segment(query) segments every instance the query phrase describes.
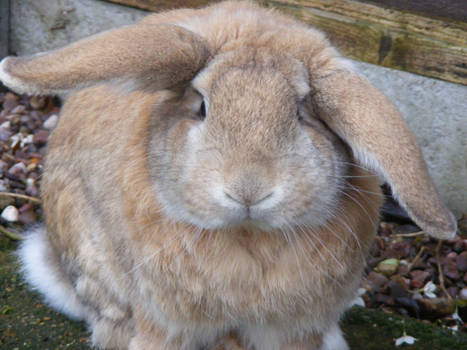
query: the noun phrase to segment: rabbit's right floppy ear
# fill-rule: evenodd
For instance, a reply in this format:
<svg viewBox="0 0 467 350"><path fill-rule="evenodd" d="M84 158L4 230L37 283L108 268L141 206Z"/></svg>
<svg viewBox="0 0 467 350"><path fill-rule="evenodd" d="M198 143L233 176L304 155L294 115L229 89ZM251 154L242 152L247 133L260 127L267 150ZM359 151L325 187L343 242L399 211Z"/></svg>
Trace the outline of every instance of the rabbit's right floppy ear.
<svg viewBox="0 0 467 350"><path fill-rule="evenodd" d="M209 48L201 37L190 31L175 25L148 25L143 23L101 33L69 45L60 49L25 57L6 57L0 64L0 79L6 86L19 93L36 94L50 94L61 93L112 80L121 81L130 80L138 86L146 87L157 90L170 87L191 79L202 68L209 57Z"/></svg>
<svg viewBox="0 0 467 350"><path fill-rule="evenodd" d="M364 165L382 175L391 186L396 197L412 218L422 229L434 237L445 239L454 237L457 227L455 219L451 212L443 204L429 175L420 150L414 137L395 106L379 91L365 79L350 71L342 69L329 72L321 77L317 76L311 79L312 93L312 102L321 119L343 139L351 148L356 159Z"/></svg>

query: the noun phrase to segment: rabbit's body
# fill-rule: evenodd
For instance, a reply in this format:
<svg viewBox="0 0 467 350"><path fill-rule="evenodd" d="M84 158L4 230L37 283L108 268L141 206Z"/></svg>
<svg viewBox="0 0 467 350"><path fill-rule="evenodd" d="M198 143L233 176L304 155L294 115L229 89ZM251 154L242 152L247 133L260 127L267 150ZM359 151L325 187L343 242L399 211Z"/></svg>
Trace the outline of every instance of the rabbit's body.
<svg viewBox="0 0 467 350"><path fill-rule="evenodd" d="M147 158L154 104L165 95L135 92L129 95L99 87L85 90L71 97L63 108L61 119L49 142L47 159L42 184L44 207L50 239L56 252L61 252L60 261L85 308L86 319L96 326L94 340L105 346L126 346L122 339L130 340L135 322L127 319L144 317L148 327L158 325L176 339L174 350L181 341L196 347L213 341L223 334L234 332L260 349L273 349L286 339L306 335L310 332L324 333L333 325L355 294L359 283L367 249L373 239L381 200L379 187L375 178L367 178L368 173L356 167L348 167L349 182L356 189L346 188L340 199L341 217L329 227L311 232L298 227L289 232L262 232L254 228L233 228L201 231L189 225L168 220L163 214L154 194ZM88 101L87 107L80 104L82 100ZM79 148L79 153L66 151Z"/></svg>
<svg viewBox="0 0 467 350"><path fill-rule="evenodd" d="M401 202L420 225L440 237L450 237L456 228L452 216L439 200L414 139L395 108L365 80L352 73L321 33L279 14L242 2L227 2L199 10L180 10L150 16L136 25L95 36L58 51L27 58L8 58L0 64L0 80L23 93L58 92L79 88L86 88L71 95L64 105L59 122L50 139L41 188L47 228L34 231L20 250L28 280L46 296L47 302L73 317L85 319L89 323L94 344L105 348L172 350L222 349L285 350L339 350L348 349L336 323L356 293L367 253L375 234L382 197L377 178L361 165L374 169L391 183Z"/></svg>

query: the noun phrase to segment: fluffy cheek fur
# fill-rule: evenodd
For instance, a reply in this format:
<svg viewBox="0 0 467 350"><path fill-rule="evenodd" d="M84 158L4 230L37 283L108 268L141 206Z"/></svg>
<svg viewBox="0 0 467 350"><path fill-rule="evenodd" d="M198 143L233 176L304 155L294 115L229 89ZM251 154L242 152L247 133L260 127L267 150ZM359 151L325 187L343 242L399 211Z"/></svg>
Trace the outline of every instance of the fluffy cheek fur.
<svg viewBox="0 0 467 350"><path fill-rule="evenodd" d="M155 181L164 211L172 218L184 221L204 229L226 228L240 225L251 226L266 230L290 228L297 225L308 228L319 227L335 215L336 203L343 186L345 167L342 152L336 152L336 142L309 127L300 125L296 139L291 143L287 142L287 148L277 152L277 157L269 158L266 164L247 160L250 154L239 154L240 150L233 151L226 146L208 144L202 140L213 138L208 136L204 122L193 122L185 120L173 125L165 140L152 147L166 147L169 152L156 151L156 153L177 155L173 159L160 159L157 168L163 169ZM273 193L265 200L249 208L234 202L225 196L230 185L232 169L242 169L253 167L250 178L252 183L260 183L266 193Z"/></svg>

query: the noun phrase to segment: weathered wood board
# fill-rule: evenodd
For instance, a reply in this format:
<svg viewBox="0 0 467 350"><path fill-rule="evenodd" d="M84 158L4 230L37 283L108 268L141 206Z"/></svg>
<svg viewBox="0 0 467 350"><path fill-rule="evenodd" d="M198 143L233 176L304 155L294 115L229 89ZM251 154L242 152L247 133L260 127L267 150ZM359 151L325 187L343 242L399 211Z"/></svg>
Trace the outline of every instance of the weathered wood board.
<svg viewBox="0 0 467 350"><path fill-rule="evenodd" d="M433 18L409 12L386 8L373 4L350 0L257 0L264 5L274 7L322 30L327 34L333 44L337 46L344 55L351 58L383 66L407 71L456 83L467 85L467 22L463 21ZM215 1L211 0L108 0L153 11L184 6L191 7L199 7Z"/></svg>
<svg viewBox="0 0 467 350"><path fill-rule="evenodd" d="M464 0L359 0L359 1L376 4L388 8L392 8L404 11L408 11L426 16L427 17L438 18L442 18L450 20L462 21L467 22L467 2Z"/></svg>

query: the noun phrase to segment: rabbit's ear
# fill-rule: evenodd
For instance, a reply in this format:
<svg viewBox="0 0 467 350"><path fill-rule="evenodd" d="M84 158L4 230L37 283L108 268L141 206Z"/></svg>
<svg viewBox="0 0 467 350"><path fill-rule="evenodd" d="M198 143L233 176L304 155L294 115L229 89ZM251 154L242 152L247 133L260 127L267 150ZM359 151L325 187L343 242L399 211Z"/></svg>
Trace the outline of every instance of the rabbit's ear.
<svg viewBox="0 0 467 350"><path fill-rule="evenodd" d="M0 78L6 86L20 93L37 94L51 94L64 92L103 82L111 81L136 83L136 87L145 87L157 90L170 87L191 79L204 65L209 56L209 50L204 40L192 32L175 25L158 25L137 24L130 26L105 32L82 40L60 49L25 57L6 57L0 64Z"/></svg>
<svg viewBox="0 0 467 350"><path fill-rule="evenodd" d="M395 106L379 91L366 80L360 76L347 70L338 70L321 77L315 77L311 80L312 90L312 102L320 118L350 146L357 160L367 167L382 175L391 186L396 197L412 218L424 231L437 238L446 239L454 237L457 227L456 221L453 215L443 204L429 175L420 150L414 137Z"/></svg>

